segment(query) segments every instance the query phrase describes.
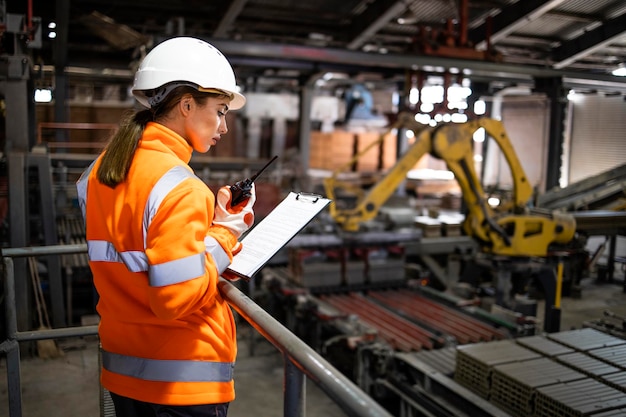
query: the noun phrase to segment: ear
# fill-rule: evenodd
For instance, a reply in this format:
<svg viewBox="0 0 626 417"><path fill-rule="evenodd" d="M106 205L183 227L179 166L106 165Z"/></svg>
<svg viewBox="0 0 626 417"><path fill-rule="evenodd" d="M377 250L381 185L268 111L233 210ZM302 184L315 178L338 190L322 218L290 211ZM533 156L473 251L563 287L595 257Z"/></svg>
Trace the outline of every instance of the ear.
<svg viewBox="0 0 626 417"><path fill-rule="evenodd" d="M186 115L191 109L192 105L193 99L190 95L186 95L181 98L181 99L179 103L179 108L182 113Z"/></svg>

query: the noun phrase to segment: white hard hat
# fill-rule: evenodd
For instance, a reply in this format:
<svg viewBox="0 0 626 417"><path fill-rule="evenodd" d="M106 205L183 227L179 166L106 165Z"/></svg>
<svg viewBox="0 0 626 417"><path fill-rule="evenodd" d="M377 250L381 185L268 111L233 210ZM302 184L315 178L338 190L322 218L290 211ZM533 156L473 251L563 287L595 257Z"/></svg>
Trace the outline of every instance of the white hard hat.
<svg viewBox="0 0 626 417"><path fill-rule="evenodd" d="M217 90L231 97L229 108L235 110L244 106L246 99L238 91L233 70L227 59L217 48L202 40L189 37L175 37L160 43L147 54L136 73L132 90L133 94L141 104L149 108L157 104L175 87L181 85L191 85L202 91L212 91ZM145 94L151 90L156 96L151 93ZM162 87L161 91L154 91Z"/></svg>

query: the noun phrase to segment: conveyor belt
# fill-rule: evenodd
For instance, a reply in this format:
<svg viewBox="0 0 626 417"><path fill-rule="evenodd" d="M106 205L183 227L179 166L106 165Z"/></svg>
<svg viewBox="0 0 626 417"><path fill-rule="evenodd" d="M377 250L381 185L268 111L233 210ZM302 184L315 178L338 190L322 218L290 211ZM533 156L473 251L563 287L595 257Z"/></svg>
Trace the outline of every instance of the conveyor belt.
<svg viewBox="0 0 626 417"><path fill-rule="evenodd" d="M506 338L504 332L487 325L458 311L407 290L394 290L390 291L370 292L369 297L385 304L387 308L406 315L417 322L453 337L461 344L472 343Z"/></svg>
<svg viewBox="0 0 626 417"><path fill-rule="evenodd" d="M339 295L335 294L319 297L325 302L347 314L356 314L364 322L377 330L381 338L395 349L402 351L418 351L423 348L430 349L443 346L444 340L442 336L425 329L391 312L361 295L354 293Z"/></svg>
<svg viewBox="0 0 626 417"><path fill-rule="evenodd" d="M460 344L505 339L505 333L463 313L424 297L409 290L383 290L379 291L370 291L365 295L355 293L322 295L319 299L345 314L357 315L360 320L377 331L380 337L396 350L407 352L440 348L453 339L455 344Z"/></svg>
<svg viewBox="0 0 626 417"><path fill-rule="evenodd" d="M626 188L626 165L616 167L594 176L571 184L564 188L556 187L541 194L537 198L537 206L550 209L564 209L570 211L575 211L583 209L608 209L617 201L624 198L624 191Z"/></svg>
<svg viewBox="0 0 626 417"><path fill-rule="evenodd" d="M584 231L590 234L619 234L626 230L626 212L622 211L614 211L597 210L593 211L579 211L570 213L574 218L576 222L576 229L579 231Z"/></svg>

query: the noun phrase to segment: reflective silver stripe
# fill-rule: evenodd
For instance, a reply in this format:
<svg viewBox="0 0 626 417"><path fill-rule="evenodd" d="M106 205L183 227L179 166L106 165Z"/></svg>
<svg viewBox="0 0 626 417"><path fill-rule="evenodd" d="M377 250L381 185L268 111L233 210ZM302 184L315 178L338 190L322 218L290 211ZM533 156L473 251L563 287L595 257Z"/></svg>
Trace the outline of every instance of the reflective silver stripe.
<svg viewBox="0 0 626 417"><path fill-rule="evenodd" d="M144 251L127 251L120 253L117 251L111 242L98 240L91 240L87 242L89 259L92 261L109 262L117 262L124 263L127 268L132 272L144 272L148 271L148 261Z"/></svg>
<svg viewBox="0 0 626 417"><path fill-rule="evenodd" d="M179 283L204 275L206 258L204 253L197 254L156 265L150 265L147 256L144 251L130 251L118 252L112 242L89 240L88 245L89 260L93 261L110 262L123 262L131 272L148 272L151 286L164 286ZM144 250L146 249L147 235L148 229L162 202L169 193L183 181L189 178L200 179L183 166L175 166L167 172L159 179L150 192L143 215L143 234ZM205 251L212 255L220 275L230 263L228 255L214 238L206 236L205 241ZM86 179L88 175L83 174L85 178L84 184L80 185L79 192L86 203Z"/></svg>
<svg viewBox="0 0 626 417"><path fill-rule="evenodd" d="M206 251L212 256L217 268L220 275L224 272L231 262L229 257L222 247L215 238L210 236L206 236L204 240Z"/></svg>
<svg viewBox="0 0 626 417"><path fill-rule="evenodd" d="M89 258L92 261L109 262L115 262L124 263L127 268L132 272L145 272L149 271L150 286L162 286L174 284L186 281L203 275L205 271L205 255L202 253L160 264L149 266L147 257L143 251L126 251L121 253L116 250L111 242L91 240L87 242ZM212 239L218 247L213 249L226 259L226 267L229 263L228 255L221 248L214 239L209 237L208 239Z"/></svg>
<svg viewBox="0 0 626 417"><path fill-rule="evenodd" d="M197 178L194 174L187 169L181 166L175 166L163 175L157 182L152 189L149 196L144 210L143 223L144 249L146 247L147 231L153 218L155 215L161 203L170 192L183 181L189 178Z"/></svg>
<svg viewBox="0 0 626 417"><path fill-rule="evenodd" d="M229 382L233 380L234 367L235 363L221 362L207 362L195 360L164 360L148 359L122 355L102 350L102 362L105 369L111 372L136 378L151 381L174 382Z"/></svg>
<svg viewBox="0 0 626 417"><path fill-rule="evenodd" d="M144 251L125 251L120 253L120 255L124 263L131 272L143 272L148 271L149 267L148 259Z"/></svg>
<svg viewBox="0 0 626 417"><path fill-rule="evenodd" d="M96 161L94 160L89 166L81 175L76 184L78 196L79 205L83 216L83 220L86 221L86 209L87 187L88 179L91 172L94 166Z"/></svg>
<svg viewBox="0 0 626 417"><path fill-rule="evenodd" d="M204 253L200 253L183 258L151 266L149 272L149 277L150 285L158 287L182 282L196 278L205 274L205 262L206 258Z"/></svg>

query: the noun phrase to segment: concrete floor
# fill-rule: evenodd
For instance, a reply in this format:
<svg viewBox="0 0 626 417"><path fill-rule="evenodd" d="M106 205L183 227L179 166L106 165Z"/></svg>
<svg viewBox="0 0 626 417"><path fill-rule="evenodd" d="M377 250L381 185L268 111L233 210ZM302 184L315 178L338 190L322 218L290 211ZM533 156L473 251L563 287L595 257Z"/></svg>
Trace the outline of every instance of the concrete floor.
<svg viewBox="0 0 626 417"><path fill-rule="evenodd" d="M63 340L59 344L66 354L61 358L45 360L35 357L26 357L23 353L21 366L23 411L23 417L100 416L97 347L97 341L93 339ZM283 358L277 350L260 336L255 337L254 355L250 355L249 332L253 330L247 325L239 325L240 349L236 371L236 386L238 397L230 406L229 417L268 416L280 416L283 412ZM581 299L566 298L562 300L561 330L581 328L583 321L602 317L604 309L626 317L626 295L622 290L621 283L599 284L589 279L583 282ZM307 380L306 405L306 415L310 417L340 417L347 416L312 382ZM8 407L6 369L6 361L2 360L0 364L0 417L8 417Z"/></svg>

